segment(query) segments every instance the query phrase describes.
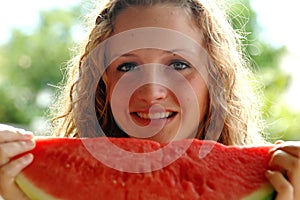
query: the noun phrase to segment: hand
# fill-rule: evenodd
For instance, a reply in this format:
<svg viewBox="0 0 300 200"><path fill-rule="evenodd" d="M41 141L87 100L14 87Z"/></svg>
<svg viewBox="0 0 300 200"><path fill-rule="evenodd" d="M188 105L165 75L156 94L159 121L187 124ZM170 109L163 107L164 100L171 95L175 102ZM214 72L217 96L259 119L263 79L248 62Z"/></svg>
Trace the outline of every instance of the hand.
<svg viewBox="0 0 300 200"><path fill-rule="evenodd" d="M286 142L278 141L276 146L270 150L271 157L270 164L271 170L266 171L266 176L277 192L276 200L300 200L300 141Z"/></svg>
<svg viewBox="0 0 300 200"><path fill-rule="evenodd" d="M26 166L32 162L33 158L32 154L26 154L16 159L12 160L12 158L18 155L26 152L34 148L35 144L32 133L24 130L1 124L0 125L0 200L1 196L6 200L16 200L14 199L23 200L29 200L26 196L18 187L15 182L15 178Z"/></svg>

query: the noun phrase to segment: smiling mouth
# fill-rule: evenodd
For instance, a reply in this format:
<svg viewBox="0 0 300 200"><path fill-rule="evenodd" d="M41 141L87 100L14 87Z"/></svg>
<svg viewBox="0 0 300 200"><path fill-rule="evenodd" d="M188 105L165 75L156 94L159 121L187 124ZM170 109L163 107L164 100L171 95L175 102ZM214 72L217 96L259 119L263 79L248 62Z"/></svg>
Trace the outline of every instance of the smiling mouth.
<svg viewBox="0 0 300 200"><path fill-rule="evenodd" d="M154 120L167 119L172 117L176 115L178 113L176 112L163 112L151 113L137 112L132 113L134 114L138 117L145 120Z"/></svg>

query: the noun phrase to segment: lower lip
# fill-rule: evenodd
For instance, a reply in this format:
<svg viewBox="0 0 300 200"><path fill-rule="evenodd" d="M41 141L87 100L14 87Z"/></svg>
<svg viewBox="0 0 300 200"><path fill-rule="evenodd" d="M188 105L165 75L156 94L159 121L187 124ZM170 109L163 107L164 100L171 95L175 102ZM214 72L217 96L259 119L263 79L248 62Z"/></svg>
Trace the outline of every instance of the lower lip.
<svg viewBox="0 0 300 200"><path fill-rule="evenodd" d="M146 126L150 124L151 122L151 125L156 126L161 126L163 122L164 125L162 126L165 126L175 119L175 117L179 114L177 113L171 117L167 118L157 119L145 119L141 118L134 113L131 114L131 115L134 120L138 125L142 126Z"/></svg>

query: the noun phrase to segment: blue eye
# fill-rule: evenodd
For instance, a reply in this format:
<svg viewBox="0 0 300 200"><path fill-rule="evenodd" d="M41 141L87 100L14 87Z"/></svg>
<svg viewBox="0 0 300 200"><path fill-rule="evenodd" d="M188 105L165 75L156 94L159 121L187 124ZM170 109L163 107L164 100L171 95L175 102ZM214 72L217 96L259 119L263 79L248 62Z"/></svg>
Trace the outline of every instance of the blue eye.
<svg viewBox="0 0 300 200"><path fill-rule="evenodd" d="M137 69L137 64L135 63L123 63L117 67L118 72L119 71L126 72L131 71Z"/></svg>
<svg viewBox="0 0 300 200"><path fill-rule="evenodd" d="M180 61L174 61L176 62L172 62L170 65L173 69L178 70L183 70L191 67L190 66L190 65L184 62Z"/></svg>

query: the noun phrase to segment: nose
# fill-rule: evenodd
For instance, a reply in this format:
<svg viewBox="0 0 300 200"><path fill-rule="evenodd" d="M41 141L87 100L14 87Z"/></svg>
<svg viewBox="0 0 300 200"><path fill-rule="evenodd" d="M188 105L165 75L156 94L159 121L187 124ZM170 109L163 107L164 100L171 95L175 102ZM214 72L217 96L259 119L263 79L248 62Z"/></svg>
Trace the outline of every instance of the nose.
<svg viewBox="0 0 300 200"><path fill-rule="evenodd" d="M158 84L151 83L149 84L144 85L137 89L135 96L137 99L137 100L145 102L148 104L153 104L159 101L166 99L168 95L168 89L162 85Z"/></svg>
<svg viewBox="0 0 300 200"><path fill-rule="evenodd" d="M155 63L151 63L143 66L141 72L140 76L145 84L138 88L136 92L136 96L138 100L143 101L149 104L152 104L158 101L165 99L168 95L168 90L164 85L166 82L166 74L164 73L164 69L165 67L159 64Z"/></svg>

